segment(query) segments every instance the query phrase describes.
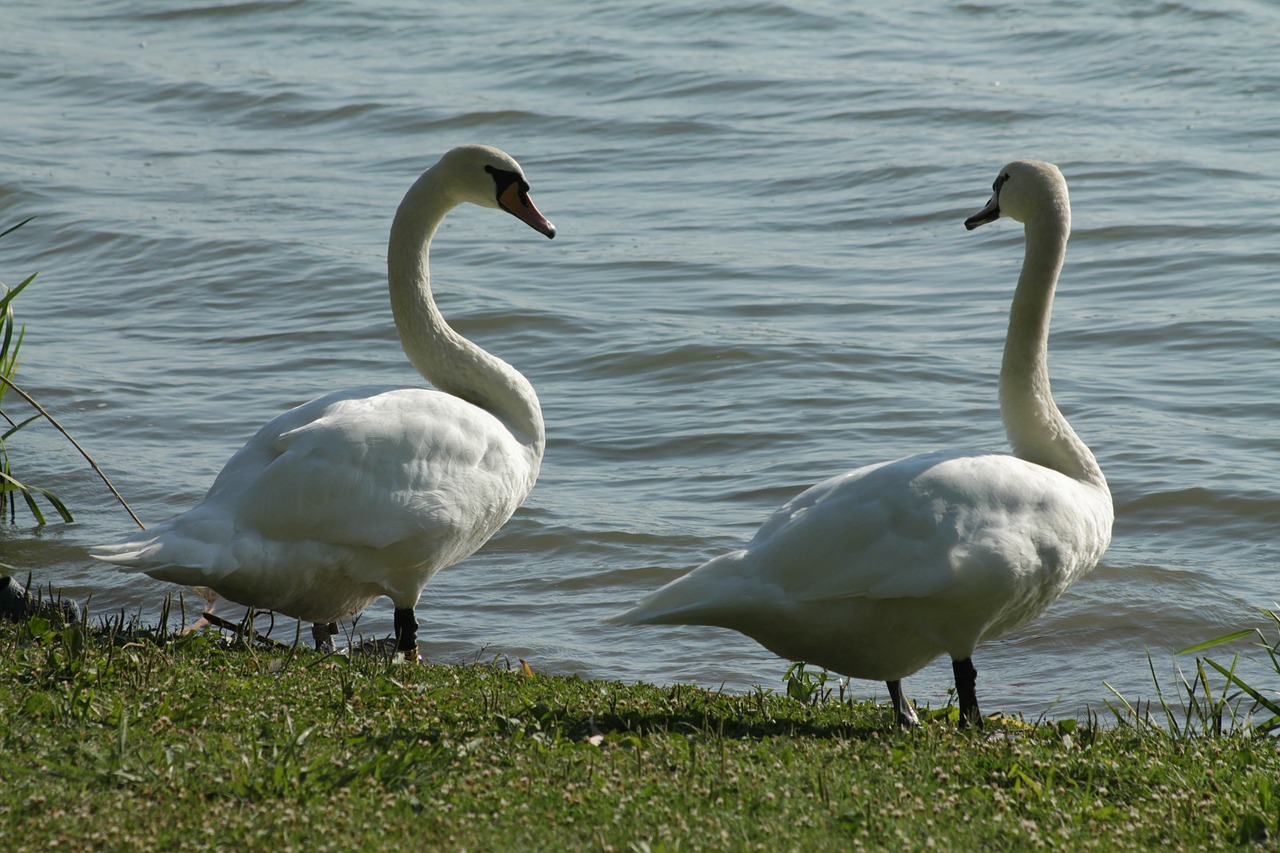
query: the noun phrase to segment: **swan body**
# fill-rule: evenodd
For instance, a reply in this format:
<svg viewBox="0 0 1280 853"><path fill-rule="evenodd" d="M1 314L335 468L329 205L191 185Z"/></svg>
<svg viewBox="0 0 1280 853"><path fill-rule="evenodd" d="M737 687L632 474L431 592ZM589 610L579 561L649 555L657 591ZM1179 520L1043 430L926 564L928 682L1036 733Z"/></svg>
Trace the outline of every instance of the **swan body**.
<svg viewBox="0 0 1280 853"><path fill-rule="evenodd" d="M990 203L965 223L970 229L1004 215L1025 223L1026 255L1013 304L1000 381L1001 410L1014 455L974 452L935 452L860 468L816 484L776 511L744 548L717 557L658 590L613 621L625 624L702 624L739 630L783 658L809 662L849 676L886 681L900 724L915 725L917 716L902 694L900 681L944 652L952 658L963 725L980 722L971 656L978 644L1014 630L1042 613L1066 588L1096 565L1110 541L1114 510L1106 481L1095 459L1052 401L1047 374L1047 323L1071 221L1065 181L1055 166L1020 160L1002 170Z"/></svg>
<svg viewBox="0 0 1280 853"><path fill-rule="evenodd" d="M508 211L550 238L556 231L531 202L523 172L513 159L497 149L471 145L452 149L411 187L394 218L388 252L388 275L393 312L406 355L435 388L368 386L334 392L287 411L266 424L229 460L202 501L189 511L113 544L94 548L93 556L165 581L205 587L241 605L274 611L315 623L318 646L336 629L331 623L360 612L380 596L389 596L396 608L397 649L416 658L415 604L434 573L471 555L512 516L535 484L546 443L543 422L535 390L517 370L451 330L437 309L430 291L428 259L430 240L447 212L463 201Z"/></svg>

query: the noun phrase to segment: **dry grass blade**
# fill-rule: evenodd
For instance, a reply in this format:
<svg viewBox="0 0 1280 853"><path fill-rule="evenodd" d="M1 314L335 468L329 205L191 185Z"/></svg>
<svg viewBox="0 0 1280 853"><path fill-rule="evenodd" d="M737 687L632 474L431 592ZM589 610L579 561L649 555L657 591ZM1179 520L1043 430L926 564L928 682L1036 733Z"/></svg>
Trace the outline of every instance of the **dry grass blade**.
<svg viewBox="0 0 1280 853"><path fill-rule="evenodd" d="M145 526L90 455L51 414L30 395L15 383L13 378L18 365L18 354L26 330L17 326L12 309L13 300L37 277L33 273L15 288L8 288L0 283L0 402L8 390L12 390L65 437L87 462L140 528ZM37 495L43 497L66 523L73 520L72 514L63 502L49 490L24 484L13 476L5 441L36 419L36 415L17 424L1 411L0 413L11 426L0 438L0 511L7 511L11 521L16 517L15 495L20 494L38 525L47 523L36 499ZM0 232L0 239L30 222L29 218Z"/></svg>

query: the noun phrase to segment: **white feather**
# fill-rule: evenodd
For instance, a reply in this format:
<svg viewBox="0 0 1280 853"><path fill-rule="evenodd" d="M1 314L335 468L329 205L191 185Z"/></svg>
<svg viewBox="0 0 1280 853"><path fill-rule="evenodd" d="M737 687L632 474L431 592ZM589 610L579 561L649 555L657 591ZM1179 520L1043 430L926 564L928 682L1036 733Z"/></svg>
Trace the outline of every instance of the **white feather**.
<svg viewBox="0 0 1280 853"><path fill-rule="evenodd" d="M468 145L449 152L412 187L398 211L388 251L392 304L406 353L426 378L445 390L410 387L360 387L332 393L284 413L260 429L225 466L202 501L191 510L113 544L93 549L96 557L168 582L208 587L232 601L324 624L358 613L379 596L390 596L397 609L412 608L434 573L474 553L519 507L536 481L545 443L541 413L533 388L516 370L452 331L438 313L430 292L427 257L430 240L447 211L463 200L495 208L502 188L487 167L524 179L516 162L496 149ZM555 231L518 188L526 207L510 211L551 237Z"/></svg>
<svg viewBox="0 0 1280 853"><path fill-rule="evenodd" d="M969 220L971 228L1002 213L1026 223L1027 255L1013 305L1001 379L1001 409L1015 455L943 451L860 468L816 484L776 511L743 549L719 556L658 590L613 621L623 624L701 624L730 628L746 634L780 656L815 664L849 676L887 681L896 697L898 681L943 653L966 664L979 642L1001 636L1033 619L1100 559L1110 540L1114 512L1106 482L1091 452L1072 430L1049 394L1046 361L1048 318L1070 224L1065 181L1053 165L1023 160L1005 167L989 208ZM902 721L914 722L914 713L900 707Z"/></svg>

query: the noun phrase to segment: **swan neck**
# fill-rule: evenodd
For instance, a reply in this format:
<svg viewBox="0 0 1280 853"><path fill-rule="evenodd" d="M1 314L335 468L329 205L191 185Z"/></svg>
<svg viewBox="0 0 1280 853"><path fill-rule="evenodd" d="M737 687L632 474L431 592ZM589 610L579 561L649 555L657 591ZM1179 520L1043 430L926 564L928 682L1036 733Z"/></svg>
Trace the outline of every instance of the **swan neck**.
<svg viewBox="0 0 1280 853"><path fill-rule="evenodd" d="M424 173L408 192L397 211L391 228L388 251L388 279L392 310L403 349L418 372L436 388L486 410L501 420L519 441L531 449L535 471L545 444L544 424L538 399L532 385L513 367L456 332L446 321L434 301L430 284L429 251L432 238L446 214L461 202L449 188L449 183L438 165Z"/></svg>
<svg viewBox="0 0 1280 853"><path fill-rule="evenodd" d="M1093 454L1075 432L1053 399L1048 372L1047 355L1050 318L1055 289L1063 262L1070 228L1069 208L1055 209L1025 224L1026 251L1012 306L1000 377L1000 403L1007 434L1015 456L1058 471L1074 479L1106 488L1105 479Z"/></svg>

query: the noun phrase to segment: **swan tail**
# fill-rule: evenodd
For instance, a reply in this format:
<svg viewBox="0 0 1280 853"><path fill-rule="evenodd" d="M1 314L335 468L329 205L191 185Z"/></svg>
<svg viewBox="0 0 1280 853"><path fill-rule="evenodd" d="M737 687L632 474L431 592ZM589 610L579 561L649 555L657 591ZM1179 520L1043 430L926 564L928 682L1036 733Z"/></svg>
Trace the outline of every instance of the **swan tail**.
<svg viewBox="0 0 1280 853"><path fill-rule="evenodd" d="M215 581L223 572L218 570L222 548L215 543L196 538L176 535L174 531L156 527L113 543L94 546L89 549L90 557L112 564L122 571L132 573L144 573L156 579L187 585L200 586Z"/></svg>
<svg viewBox="0 0 1280 853"><path fill-rule="evenodd" d="M610 617L606 622L616 625L706 625L733 628L746 613L758 610L762 603L776 599L758 584L743 576L740 565L747 552L735 551L718 557L661 587L629 610Z"/></svg>

